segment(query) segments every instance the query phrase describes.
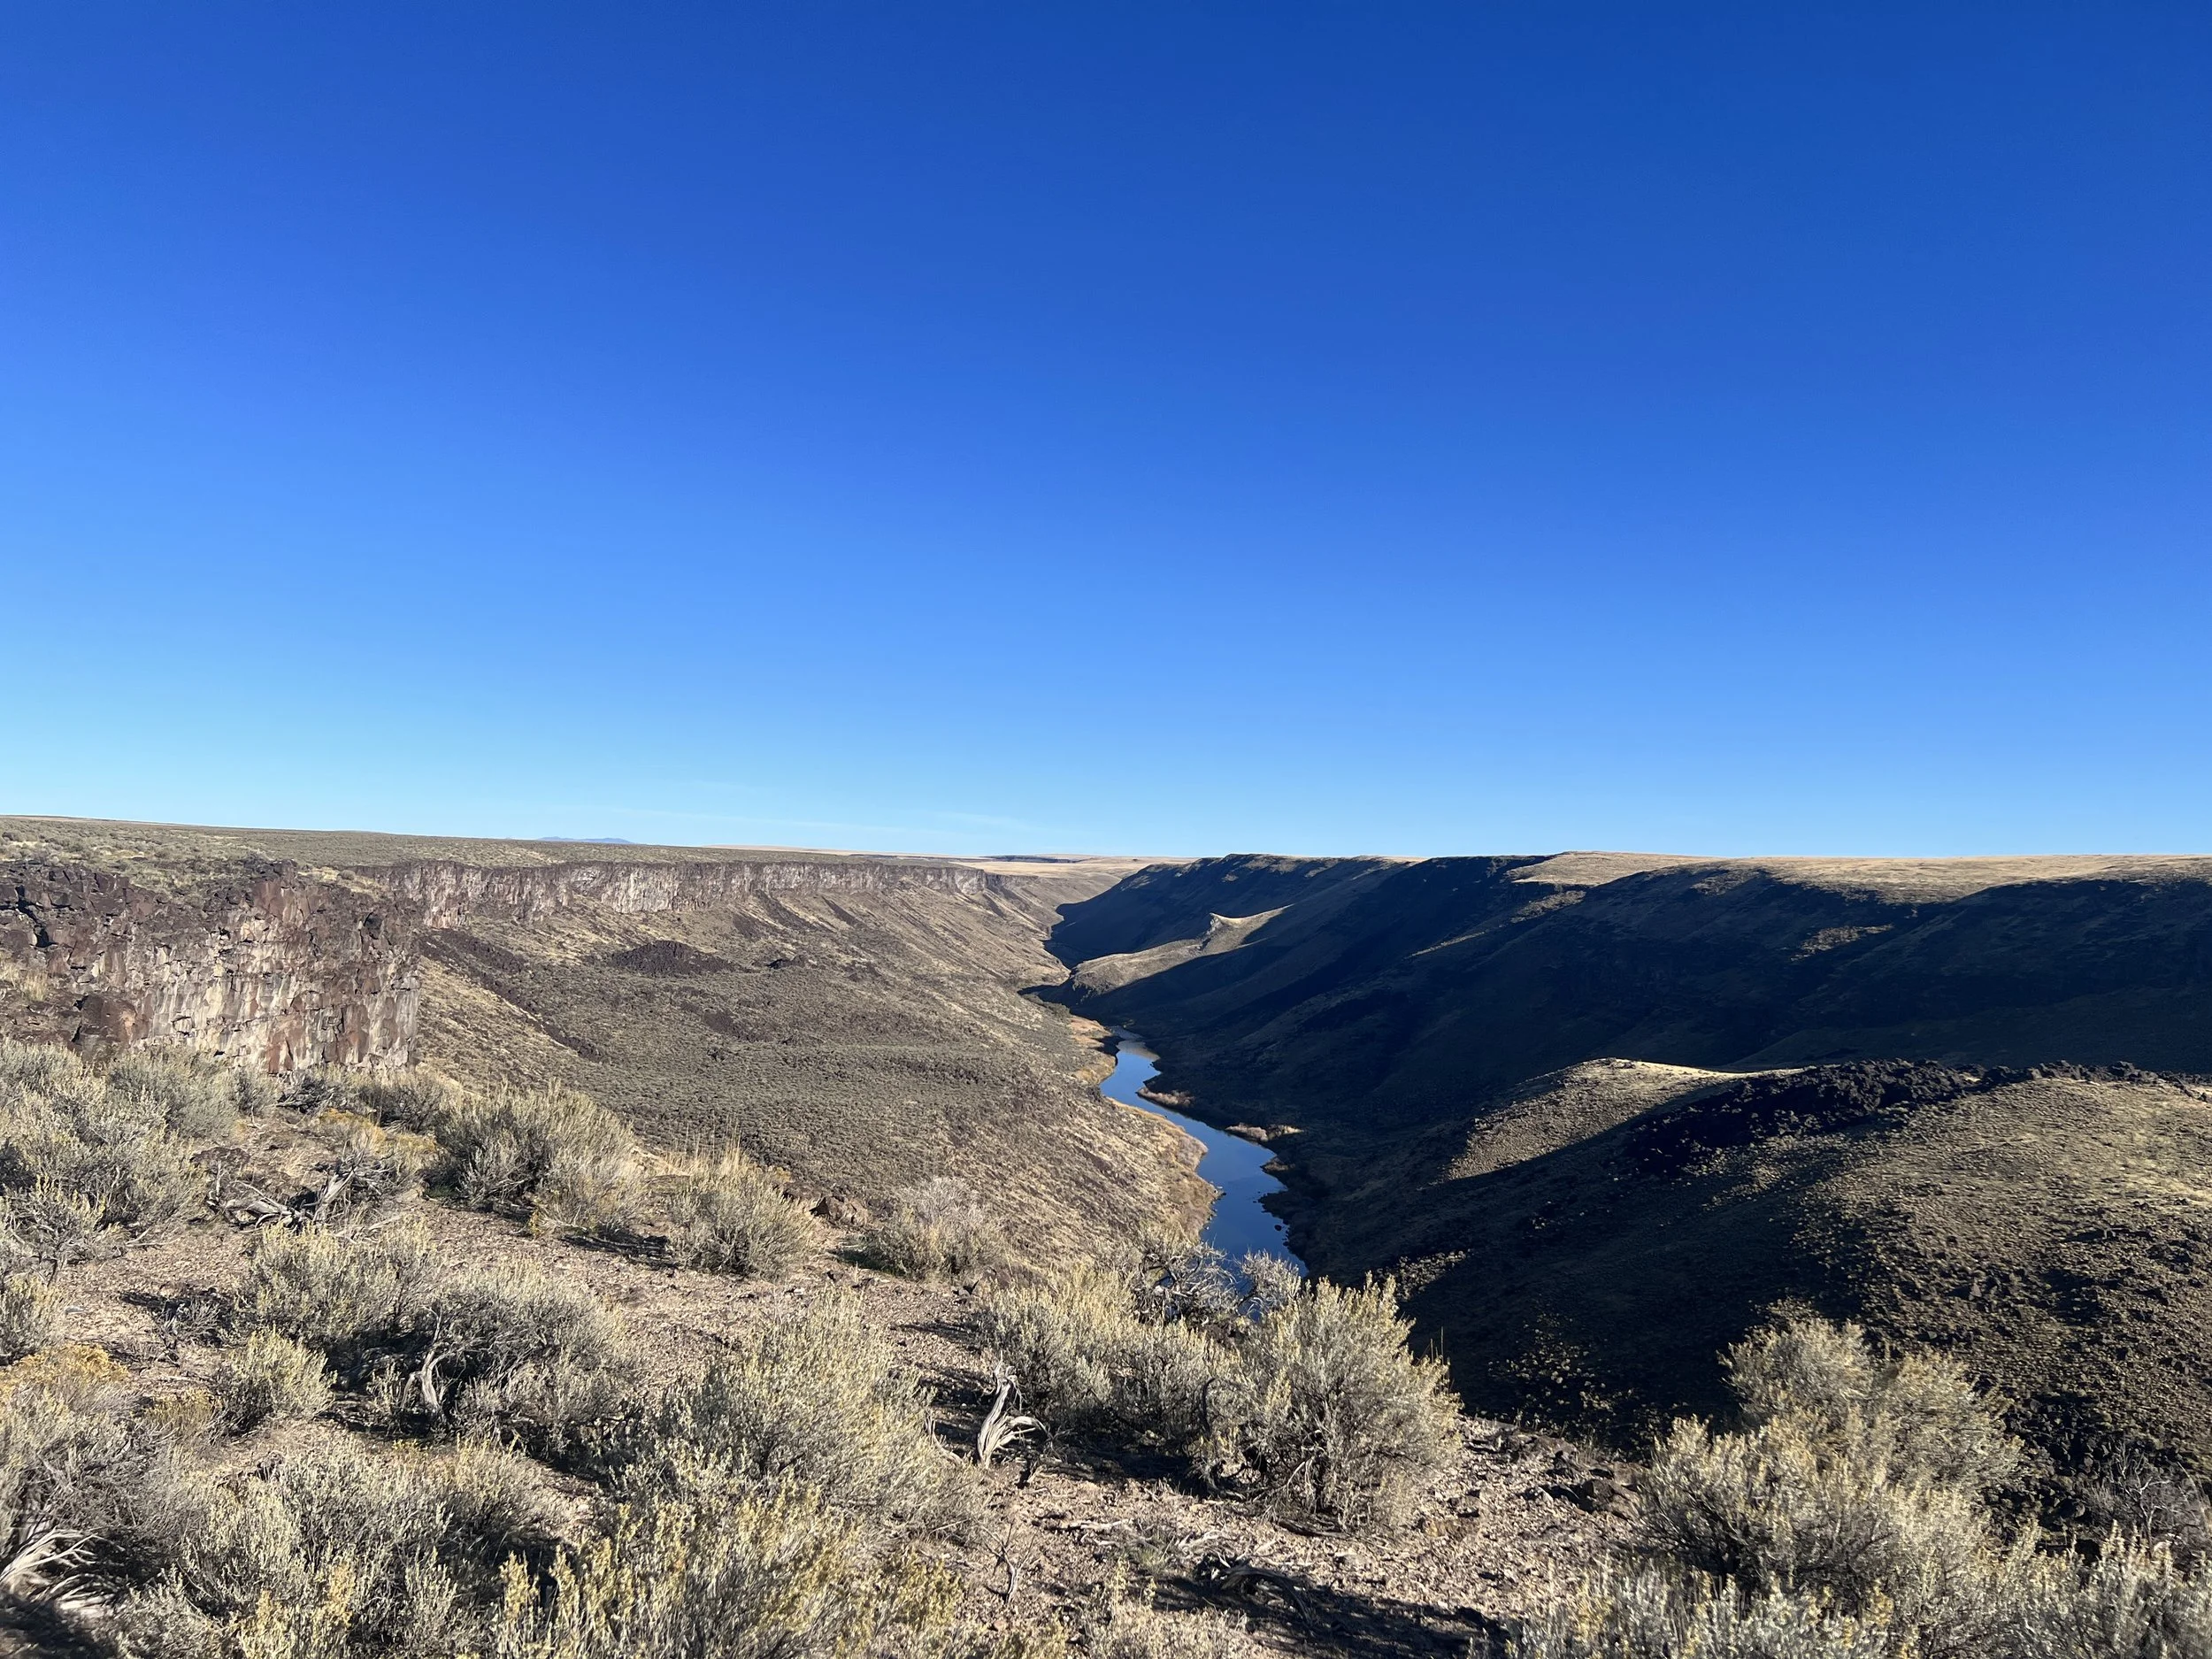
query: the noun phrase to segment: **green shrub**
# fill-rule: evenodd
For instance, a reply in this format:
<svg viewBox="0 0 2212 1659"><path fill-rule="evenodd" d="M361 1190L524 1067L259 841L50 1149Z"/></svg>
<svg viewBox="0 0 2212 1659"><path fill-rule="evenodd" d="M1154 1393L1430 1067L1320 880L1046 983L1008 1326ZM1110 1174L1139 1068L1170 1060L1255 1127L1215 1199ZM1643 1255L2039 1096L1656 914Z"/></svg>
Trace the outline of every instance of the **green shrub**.
<svg viewBox="0 0 2212 1659"><path fill-rule="evenodd" d="M841 1659L864 1654L922 1651L949 1630L959 1586L947 1571L911 1556L876 1557L857 1520L803 1489L741 1489L707 1502L676 1497L618 1509L604 1533L560 1555L542 1592L519 1567L510 1568L496 1659Z"/></svg>
<svg viewBox="0 0 2212 1659"><path fill-rule="evenodd" d="M1346 1530L1399 1522L1418 1487L1447 1461L1455 1448L1457 1416L1440 1363L1413 1356L1394 1286L1388 1280L1350 1290L1316 1279L1287 1301L1260 1315L1238 1341L1227 1386L1216 1391L1201 1462L1211 1477L1233 1482L1271 1511Z"/></svg>
<svg viewBox="0 0 2212 1659"><path fill-rule="evenodd" d="M796 1319L751 1325L731 1338L731 1349L695 1382L670 1391L649 1417L618 1446L615 1479L618 1490L638 1500L710 1490L733 1484L764 1489L783 1482L805 1486L833 1509L855 1515L879 1530L962 1532L972 1524L975 1502L972 1477L938 1445L930 1431L930 1401L919 1386L902 1372L856 1299L832 1296L817 1302Z"/></svg>
<svg viewBox="0 0 2212 1659"><path fill-rule="evenodd" d="M232 1433L243 1433L271 1421L288 1421L315 1416L329 1405L331 1387L323 1356L297 1341L272 1329L252 1331L243 1344L227 1357L217 1375L214 1389L223 1425Z"/></svg>
<svg viewBox="0 0 2212 1659"><path fill-rule="evenodd" d="M734 1148L711 1162L695 1164L663 1179L659 1198L668 1222L670 1255L682 1265L706 1271L755 1276L778 1276L787 1272L810 1256L819 1244L819 1230L810 1215L785 1195L783 1174L756 1164Z"/></svg>
<svg viewBox="0 0 2212 1659"><path fill-rule="evenodd" d="M882 1270L920 1279L967 1279L1002 1262L1008 1252L1003 1236L964 1182L941 1175L894 1194L884 1219L863 1236L859 1248L862 1260Z"/></svg>

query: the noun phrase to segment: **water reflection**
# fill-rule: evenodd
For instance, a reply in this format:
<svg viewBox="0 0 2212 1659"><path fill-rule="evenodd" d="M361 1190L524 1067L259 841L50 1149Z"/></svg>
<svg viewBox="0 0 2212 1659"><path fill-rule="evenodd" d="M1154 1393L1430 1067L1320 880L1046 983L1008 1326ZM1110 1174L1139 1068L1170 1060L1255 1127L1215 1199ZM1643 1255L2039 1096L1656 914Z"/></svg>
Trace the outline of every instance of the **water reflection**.
<svg viewBox="0 0 2212 1659"><path fill-rule="evenodd" d="M1115 1070L1101 1087L1107 1097L1164 1118L1198 1140L1205 1148L1196 1172L1220 1193L1202 1237L1233 1263L1248 1253L1270 1253L1303 1267L1286 1245L1284 1224L1263 1207L1260 1200L1269 1194L1283 1190L1282 1183L1263 1170L1274 1156L1268 1148L1178 1113L1143 1098L1138 1091L1157 1073L1156 1056L1133 1033L1116 1030Z"/></svg>

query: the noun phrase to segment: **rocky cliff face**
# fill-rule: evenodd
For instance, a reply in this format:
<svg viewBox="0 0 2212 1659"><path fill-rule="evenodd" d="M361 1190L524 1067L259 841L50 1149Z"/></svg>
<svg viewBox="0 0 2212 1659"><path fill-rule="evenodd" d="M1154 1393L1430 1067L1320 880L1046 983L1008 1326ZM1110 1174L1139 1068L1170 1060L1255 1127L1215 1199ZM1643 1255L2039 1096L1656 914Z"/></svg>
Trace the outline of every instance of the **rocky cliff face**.
<svg viewBox="0 0 2212 1659"><path fill-rule="evenodd" d="M252 864L215 879L154 886L91 864L34 860L0 864L0 1016L9 1034L95 1049L150 1043L187 1046L281 1071L315 1064L405 1064L418 1019L418 964L412 919L384 900L274 862Z"/></svg>
<svg viewBox="0 0 2212 1659"><path fill-rule="evenodd" d="M31 859L0 864L0 1028L18 1036L94 1048L153 1043L186 1046L280 1071L325 1064L407 1064L415 1055L424 934L478 921L530 925L579 908L626 916L730 908L758 895L883 895L910 888L961 897L999 896L1005 879L972 868L881 861L595 862L503 868L439 858L315 873L288 861L245 857L210 877L170 869L135 872L88 862Z"/></svg>

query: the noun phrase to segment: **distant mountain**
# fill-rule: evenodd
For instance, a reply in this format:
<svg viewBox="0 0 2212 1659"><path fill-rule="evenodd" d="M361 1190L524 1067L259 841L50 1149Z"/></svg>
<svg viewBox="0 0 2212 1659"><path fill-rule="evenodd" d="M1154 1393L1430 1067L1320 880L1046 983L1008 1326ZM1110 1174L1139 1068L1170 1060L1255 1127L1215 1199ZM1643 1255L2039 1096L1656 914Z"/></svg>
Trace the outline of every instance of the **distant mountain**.
<svg viewBox="0 0 2212 1659"><path fill-rule="evenodd" d="M632 846L639 844L627 838L613 837L572 837L555 835L548 835L538 838L541 841L557 843Z"/></svg>

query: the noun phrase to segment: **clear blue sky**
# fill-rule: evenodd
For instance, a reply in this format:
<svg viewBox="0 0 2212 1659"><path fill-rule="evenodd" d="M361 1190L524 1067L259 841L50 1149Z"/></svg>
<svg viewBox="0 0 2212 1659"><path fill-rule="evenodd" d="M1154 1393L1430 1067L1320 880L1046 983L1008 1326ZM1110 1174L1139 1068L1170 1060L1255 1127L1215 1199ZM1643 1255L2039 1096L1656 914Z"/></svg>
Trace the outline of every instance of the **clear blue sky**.
<svg viewBox="0 0 2212 1659"><path fill-rule="evenodd" d="M2200 4L1435 4L110 5L13 6L0 46L0 549L11 669L3 810L193 821L941 849L1488 851L1602 846L1728 853L2212 849L2212 12Z"/></svg>

